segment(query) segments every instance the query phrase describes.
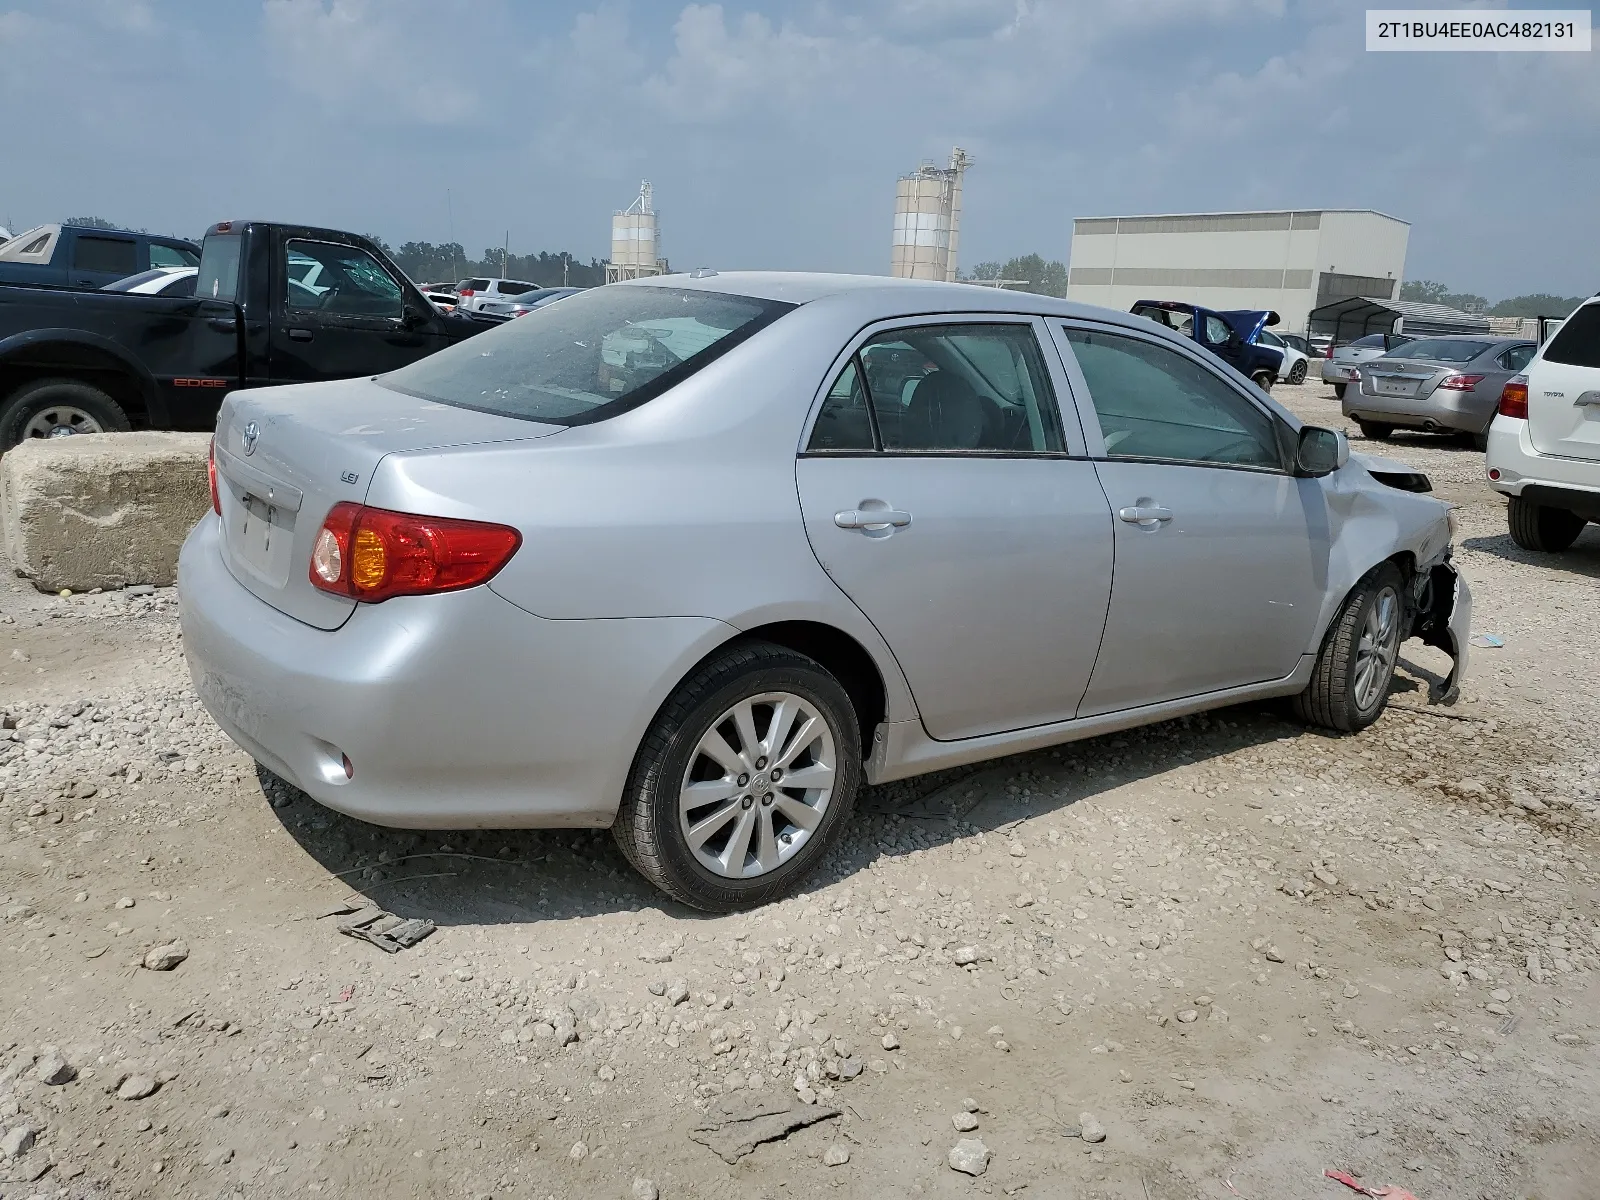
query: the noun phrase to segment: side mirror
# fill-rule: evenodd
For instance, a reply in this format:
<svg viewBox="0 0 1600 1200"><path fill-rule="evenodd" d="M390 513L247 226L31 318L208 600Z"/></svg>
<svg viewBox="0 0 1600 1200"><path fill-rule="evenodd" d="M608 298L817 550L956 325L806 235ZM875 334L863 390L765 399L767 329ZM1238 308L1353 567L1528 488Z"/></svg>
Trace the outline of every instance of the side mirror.
<svg viewBox="0 0 1600 1200"><path fill-rule="evenodd" d="M1345 465L1349 458L1349 445L1344 433L1323 427L1305 426L1299 431L1296 459L1297 473L1305 477L1321 477L1332 473Z"/></svg>

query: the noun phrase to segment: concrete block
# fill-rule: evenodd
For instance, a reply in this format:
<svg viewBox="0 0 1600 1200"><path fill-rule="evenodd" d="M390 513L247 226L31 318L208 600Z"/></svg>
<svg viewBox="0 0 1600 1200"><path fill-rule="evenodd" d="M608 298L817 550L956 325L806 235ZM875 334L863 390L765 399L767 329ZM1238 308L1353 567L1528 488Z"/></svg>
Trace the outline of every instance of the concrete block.
<svg viewBox="0 0 1600 1200"><path fill-rule="evenodd" d="M29 440L0 456L0 537L14 569L44 591L112 589L132 584L173 585L180 546L190 530L211 507L206 465L209 439L208 433L130 432Z"/></svg>

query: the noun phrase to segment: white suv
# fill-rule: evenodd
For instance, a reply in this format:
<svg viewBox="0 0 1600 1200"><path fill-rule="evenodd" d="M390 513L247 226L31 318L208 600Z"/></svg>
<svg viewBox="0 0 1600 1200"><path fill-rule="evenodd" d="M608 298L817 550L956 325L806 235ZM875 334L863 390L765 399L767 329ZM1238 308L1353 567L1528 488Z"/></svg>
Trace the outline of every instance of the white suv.
<svg viewBox="0 0 1600 1200"><path fill-rule="evenodd" d="M458 308L467 311L478 311L488 302L501 302L535 289L540 286L529 282L499 278L492 279L480 277L461 280L456 287L459 299Z"/></svg>
<svg viewBox="0 0 1600 1200"><path fill-rule="evenodd" d="M1533 551L1562 551L1572 545L1588 521L1600 521L1600 298L1599 294L1578 308L1521 373L1503 387L1498 412L1489 429L1486 462L1490 486L1510 497L1508 515L1511 535L1519 546Z"/></svg>

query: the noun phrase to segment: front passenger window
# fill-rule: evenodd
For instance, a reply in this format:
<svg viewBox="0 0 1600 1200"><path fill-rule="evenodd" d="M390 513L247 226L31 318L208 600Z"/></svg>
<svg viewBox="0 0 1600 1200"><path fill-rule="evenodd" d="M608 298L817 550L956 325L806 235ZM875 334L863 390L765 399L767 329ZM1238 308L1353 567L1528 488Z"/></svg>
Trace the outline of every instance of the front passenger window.
<svg viewBox="0 0 1600 1200"><path fill-rule="evenodd" d="M1069 327L1066 333L1087 383L1110 458L1158 460L1279 469L1283 466L1273 419L1200 364L1173 349L1130 336Z"/></svg>

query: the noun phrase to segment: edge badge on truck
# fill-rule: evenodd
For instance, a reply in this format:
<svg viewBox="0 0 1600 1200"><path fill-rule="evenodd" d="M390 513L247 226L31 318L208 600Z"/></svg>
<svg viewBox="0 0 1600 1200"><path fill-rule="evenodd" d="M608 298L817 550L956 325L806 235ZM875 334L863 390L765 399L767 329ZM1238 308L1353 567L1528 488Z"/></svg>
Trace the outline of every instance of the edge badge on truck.
<svg viewBox="0 0 1600 1200"><path fill-rule="evenodd" d="M228 386L228 381L224 379L208 378L174 378L173 386L183 388L222 388Z"/></svg>

